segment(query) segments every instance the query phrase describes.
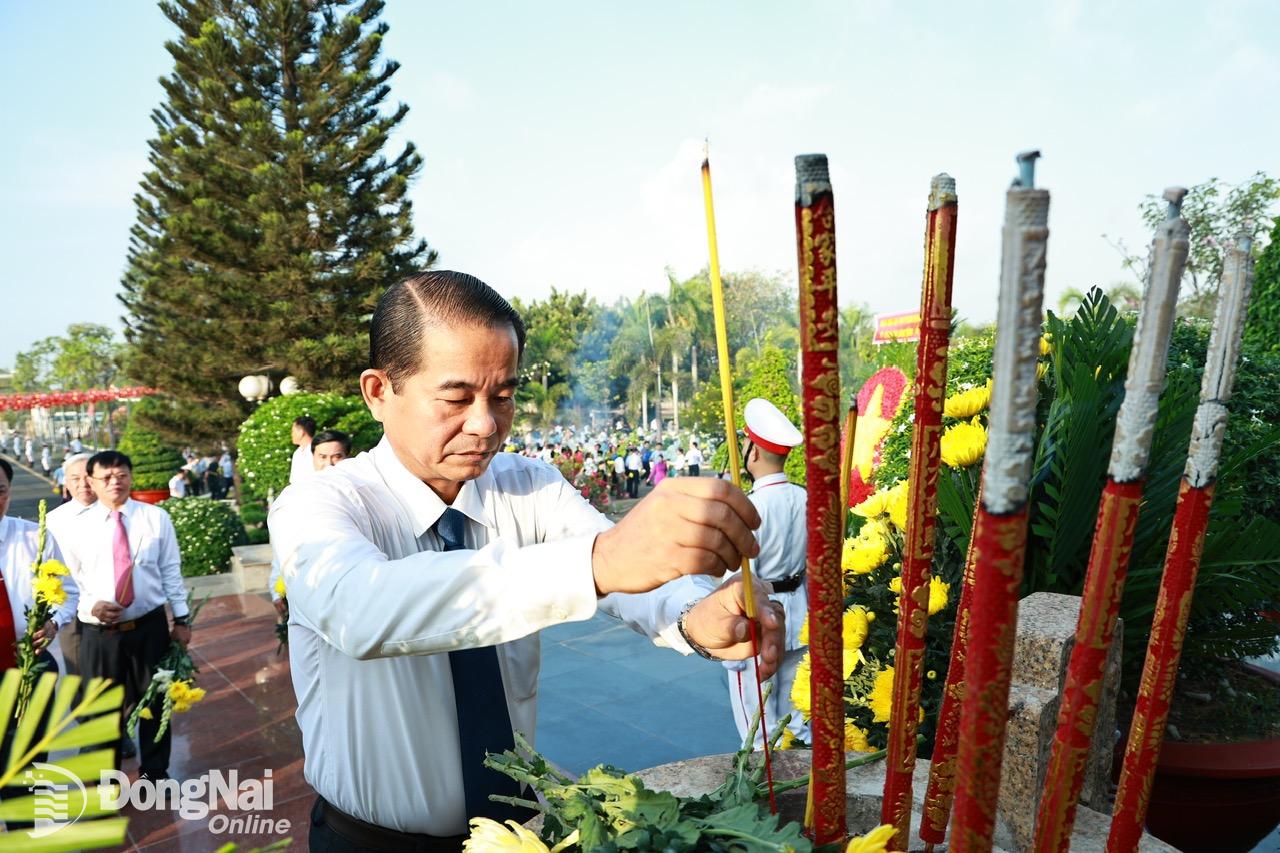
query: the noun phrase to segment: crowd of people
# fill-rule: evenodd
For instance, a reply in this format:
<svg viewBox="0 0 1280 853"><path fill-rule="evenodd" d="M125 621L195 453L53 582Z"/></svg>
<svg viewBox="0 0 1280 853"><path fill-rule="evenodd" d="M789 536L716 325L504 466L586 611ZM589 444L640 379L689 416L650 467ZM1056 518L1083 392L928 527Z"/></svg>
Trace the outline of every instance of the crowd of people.
<svg viewBox="0 0 1280 853"><path fill-rule="evenodd" d="M643 428L623 433L620 421L615 432L581 430L557 426L551 431L545 443L536 441L530 432L520 443L509 443L505 450L530 458L540 460L559 468L569 481L580 484L581 478L598 478L608 483L610 498L639 498L641 484L656 486L669 477L702 475L707 459L702 448L706 445L708 454L714 453L714 443L707 439L687 435L683 439L669 429L667 441L647 438Z"/></svg>

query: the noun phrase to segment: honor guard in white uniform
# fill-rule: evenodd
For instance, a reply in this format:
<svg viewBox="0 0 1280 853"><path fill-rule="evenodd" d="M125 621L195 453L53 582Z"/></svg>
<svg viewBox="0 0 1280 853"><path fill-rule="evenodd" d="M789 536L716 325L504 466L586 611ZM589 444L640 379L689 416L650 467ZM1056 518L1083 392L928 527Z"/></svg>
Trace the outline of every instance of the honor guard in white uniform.
<svg viewBox="0 0 1280 853"><path fill-rule="evenodd" d="M744 408L746 440L741 458L754 484L749 496L762 520L757 535L761 552L752 562L754 577L771 583L775 592L770 598L784 605L787 633L783 660L772 682L772 692L766 703L764 721L771 729L788 712L793 716L787 728L798 738L808 741L810 727L790 702L792 684L805 649L798 637L808 609L805 576L807 544L806 509L807 493L804 488L790 483L783 469L789 452L804 441L800 432L774 404L762 398L752 398ZM728 685L733 715L741 737L745 740L749 726L759 707L753 661L726 661L725 667L730 670ZM764 734L759 728L755 736L755 749L762 749Z"/></svg>

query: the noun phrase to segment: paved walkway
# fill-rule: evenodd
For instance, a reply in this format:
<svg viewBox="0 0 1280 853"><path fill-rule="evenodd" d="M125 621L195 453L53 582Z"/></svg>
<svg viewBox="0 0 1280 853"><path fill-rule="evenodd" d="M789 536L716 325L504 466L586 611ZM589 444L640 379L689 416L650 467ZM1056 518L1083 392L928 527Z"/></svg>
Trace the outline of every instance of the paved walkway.
<svg viewBox="0 0 1280 853"><path fill-rule="evenodd" d="M270 830L214 834L229 819L252 817L288 820L294 849L305 849L307 818L315 795L303 778L301 740L293 715L295 705L287 658L275 655L274 613L264 596L244 595L213 598L202 611L191 648L201 672L197 682L209 692L204 701L175 720L171 774L178 779L192 779L210 769L237 770L241 779L262 779L266 770L273 772L274 804L270 814L214 812L204 819L180 819L171 812L138 812L129 807L129 850L208 852L228 840L240 841L243 851L281 838ZM553 761L576 774L605 761L630 771L697 755L733 751L737 745L721 666L660 649L609 617L599 616L586 622L563 624L544 632L536 746ZM128 760L123 768L136 779L137 760Z"/></svg>

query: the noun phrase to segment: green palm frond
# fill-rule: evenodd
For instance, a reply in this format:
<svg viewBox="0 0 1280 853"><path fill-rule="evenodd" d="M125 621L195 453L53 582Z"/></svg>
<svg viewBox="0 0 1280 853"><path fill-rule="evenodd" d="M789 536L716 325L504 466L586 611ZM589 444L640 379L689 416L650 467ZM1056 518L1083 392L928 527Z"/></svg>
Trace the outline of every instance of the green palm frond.
<svg viewBox="0 0 1280 853"><path fill-rule="evenodd" d="M122 734L120 713L124 689L98 677L84 682L74 675L59 679L55 673L44 673L37 682L25 715L15 728L8 753L0 757L0 787L29 787L44 782L57 787L78 779L84 784L58 793L59 807L65 803L67 816L79 816L51 831L0 831L0 851L22 851L26 853L57 853L117 846L125 842L127 819L116 816L116 810L98 796L97 781L104 770L114 769L114 746ZM0 821L35 823L39 793L0 800ZM0 684L0 719L11 719L20 681L19 670L8 670ZM55 761L37 761L40 756L63 750L76 751ZM106 744L104 748L86 752L84 748Z"/></svg>

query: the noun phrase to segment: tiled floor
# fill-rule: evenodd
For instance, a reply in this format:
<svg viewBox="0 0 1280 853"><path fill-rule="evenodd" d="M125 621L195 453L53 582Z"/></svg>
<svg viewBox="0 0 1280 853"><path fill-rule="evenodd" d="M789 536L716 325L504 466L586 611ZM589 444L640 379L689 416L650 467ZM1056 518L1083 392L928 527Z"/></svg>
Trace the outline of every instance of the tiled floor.
<svg viewBox="0 0 1280 853"><path fill-rule="evenodd" d="M274 803L270 813L240 813L217 809L202 819L182 819L170 811L123 811L129 818L129 851L206 853L233 839L245 850L282 838L274 830L212 833L232 818L289 820L293 849L305 849L307 818L315 795L302 777L301 740L293 715L295 705L287 660L275 654L274 611L260 596L229 596L211 600L200 615L192 649L200 669L199 684L209 692L203 703L175 721L171 776L191 780L211 769L237 770L241 779L262 779L267 768L272 772ZM544 632L537 747L556 763L576 774L604 762L633 770L701 754L731 751L737 746L721 667L660 648L605 616L559 626ZM136 778L136 761L129 760L123 768Z"/></svg>

